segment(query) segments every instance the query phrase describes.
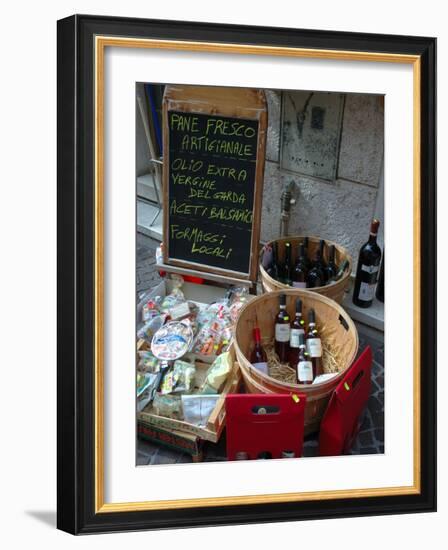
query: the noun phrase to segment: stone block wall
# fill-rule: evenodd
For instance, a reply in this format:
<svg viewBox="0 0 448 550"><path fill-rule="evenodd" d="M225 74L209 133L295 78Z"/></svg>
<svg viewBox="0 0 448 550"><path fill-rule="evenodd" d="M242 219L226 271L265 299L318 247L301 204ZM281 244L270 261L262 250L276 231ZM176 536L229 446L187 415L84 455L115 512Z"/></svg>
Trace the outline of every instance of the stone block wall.
<svg viewBox="0 0 448 550"><path fill-rule="evenodd" d="M377 196L382 199L382 193L378 191L382 184L384 109L383 96L355 94L345 95L338 155L337 178L333 181L305 176L281 169L281 134L282 130L281 113L282 92L267 89L268 115L269 120L264 183L261 236L263 241L278 237L280 230L280 198L284 187L288 182L294 181L293 196L297 202L291 206L291 215L289 225L289 233L314 235L335 241L349 249L356 263L359 248L368 238L370 220L382 209L377 206Z"/></svg>

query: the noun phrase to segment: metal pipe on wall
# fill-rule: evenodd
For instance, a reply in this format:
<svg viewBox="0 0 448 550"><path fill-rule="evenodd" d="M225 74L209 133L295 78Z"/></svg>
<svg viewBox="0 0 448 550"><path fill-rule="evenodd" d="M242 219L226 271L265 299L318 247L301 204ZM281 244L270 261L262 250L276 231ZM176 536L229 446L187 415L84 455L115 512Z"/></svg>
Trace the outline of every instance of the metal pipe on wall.
<svg viewBox="0 0 448 550"><path fill-rule="evenodd" d="M291 205L295 204L295 200L292 196L292 190L295 184L292 179L288 184L285 185L281 197L281 207L280 230L280 236L284 237L288 235L289 228L289 224Z"/></svg>

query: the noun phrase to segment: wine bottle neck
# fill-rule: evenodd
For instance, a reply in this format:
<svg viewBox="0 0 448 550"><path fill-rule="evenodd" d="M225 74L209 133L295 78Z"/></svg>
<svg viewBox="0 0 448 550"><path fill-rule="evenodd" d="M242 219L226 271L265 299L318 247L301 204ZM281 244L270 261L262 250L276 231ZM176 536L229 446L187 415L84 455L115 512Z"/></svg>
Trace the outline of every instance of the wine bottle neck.
<svg viewBox="0 0 448 550"><path fill-rule="evenodd" d="M372 233L372 231L369 235L369 244L375 244L377 241L377 233Z"/></svg>

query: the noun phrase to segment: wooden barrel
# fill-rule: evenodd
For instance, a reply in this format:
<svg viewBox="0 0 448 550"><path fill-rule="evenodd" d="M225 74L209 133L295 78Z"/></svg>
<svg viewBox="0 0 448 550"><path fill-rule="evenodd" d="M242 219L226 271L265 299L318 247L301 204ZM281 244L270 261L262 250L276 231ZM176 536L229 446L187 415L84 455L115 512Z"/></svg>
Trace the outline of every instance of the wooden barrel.
<svg viewBox="0 0 448 550"><path fill-rule="evenodd" d="M301 392L307 394L307 402L305 412L305 435L317 431L331 394L342 378L345 372L355 359L358 349L358 334L355 325L344 309L336 302L319 294L297 289L290 289L283 291L270 292L252 299L241 311L235 327L234 338L234 348L247 390L251 393L288 393ZM321 331L323 344L331 344L332 351L338 356L340 368L338 374L327 382L309 385L286 383L271 377L253 368L248 359L253 346L252 331L256 325L260 328L263 342L272 342L274 334L274 321L279 308L279 297L283 293L287 298L287 309L291 319L294 315L296 298L301 297L303 305L303 311L306 320L309 309L313 308L316 313L317 328Z"/></svg>
<svg viewBox="0 0 448 550"><path fill-rule="evenodd" d="M324 259L328 262L329 249L331 245L335 245L335 262L337 266L340 266L344 260L348 260L349 264L341 279L331 285L308 289L307 292L314 292L328 297L339 303L342 303L345 291L349 285L352 268L352 258L348 251L343 247L332 241L325 240ZM277 245L280 263L284 260L284 256L285 242L291 242L293 253L293 261L295 263L299 245L304 241L304 236L289 236L265 243L272 246L275 241ZM260 254L260 263L259 268L263 289L267 292L292 288L270 277L262 265L263 249ZM320 237L308 236L308 258L313 258L321 240Z"/></svg>

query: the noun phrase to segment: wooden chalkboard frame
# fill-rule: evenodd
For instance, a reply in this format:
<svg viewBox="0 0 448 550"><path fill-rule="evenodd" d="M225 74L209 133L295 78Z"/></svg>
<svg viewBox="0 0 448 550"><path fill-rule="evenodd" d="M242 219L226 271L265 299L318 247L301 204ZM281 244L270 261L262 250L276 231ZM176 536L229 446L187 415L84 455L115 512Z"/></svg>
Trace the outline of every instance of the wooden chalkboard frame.
<svg viewBox="0 0 448 550"><path fill-rule="evenodd" d="M163 258L164 264L201 272L207 279L207 272L224 278L246 280L254 283L257 279L262 200L266 149L267 128L268 120L266 98L263 90L253 90L246 88L228 88L209 86L167 85L164 96L162 113L163 125L164 158L163 169ZM169 143L168 116L169 111L180 111L191 114L209 114L215 116L238 118L248 120L256 120L258 124L257 158L255 172L252 233L249 262L249 268L247 272L235 271L170 257L169 240ZM237 104L225 98L232 91L241 95L247 90L257 95L257 103L253 105L245 103ZM207 99L203 90L209 91L211 97ZM190 98L184 97L187 93L191 94ZM194 102L190 99L195 98Z"/></svg>

